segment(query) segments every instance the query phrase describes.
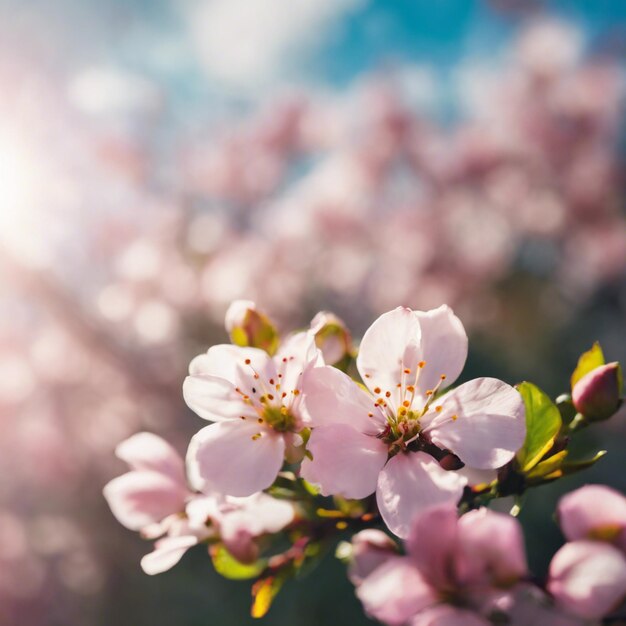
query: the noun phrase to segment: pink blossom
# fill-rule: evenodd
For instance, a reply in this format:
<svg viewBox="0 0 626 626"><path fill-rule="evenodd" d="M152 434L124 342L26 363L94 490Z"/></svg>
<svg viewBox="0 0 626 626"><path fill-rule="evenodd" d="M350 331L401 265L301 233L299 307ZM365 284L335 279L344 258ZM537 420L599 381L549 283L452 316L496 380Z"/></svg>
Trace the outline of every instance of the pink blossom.
<svg viewBox="0 0 626 626"><path fill-rule="evenodd" d="M388 558L363 579L357 588L357 594L369 615L390 624L403 624L409 621L416 626L455 624L488 624L481 616L488 600L501 589L509 589L526 574L527 568L521 528L514 518L485 509L471 512L459 519L454 504L443 504L426 509L415 518L406 547L408 555ZM463 610L444 606L448 603L463 606Z"/></svg>
<svg viewBox="0 0 626 626"><path fill-rule="evenodd" d="M375 569L394 556L397 556L397 546L389 536L380 530L374 529L366 529L354 535L351 540L352 548L348 570L348 575L353 584L358 585Z"/></svg>
<svg viewBox="0 0 626 626"><path fill-rule="evenodd" d="M613 546L599 541L579 540L565 544L555 555L551 561L547 589L555 598L558 606L563 610L580 617L591 619L601 618L617 607L626 596L626 556Z"/></svg>
<svg viewBox="0 0 626 626"><path fill-rule="evenodd" d="M564 534L569 541L574 541L582 539L596 539L612 542L619 547L626 553L626 498L615 490L603 485L586 485L562 497L558 505L557 512L559 523Z"/></svg>
<svg viewBox="0 0 626 626"><path fill-rule="evenodd" d="M519 393L504 382L490 378L474 379L438 398L437 392L442 386L451 384L461 373L467 354L467 337L460 321L446 305L427 312L398 308L379 317L364 335L357 360L357 367L370 393L366 392L340 370L326 366L310 371L305 391L305 403L314 427L308 445L313 458L302 463L302 475L309 481L319 485L323 494L338 494L350 498L363 498L376 491L379 510L389 528L400 537L407 537L410 521L417 512L430 505L459 499L468 480L460 474L444 470L427 451L438 448L450 450L468 466L477 469L494 469L508 463L523 443L525 435L524 405Z"/></svg>
<svg viewBox="0 0 626 626"><path fill-rule="evenodd" d="M186 499L191 495L186 483L183 461L173 448L165 441L154 434L144 432L134 435L116 447L116 455L130 465L131 471L110 481L104 488L104 495L113 513L120 523L131 530L144 530L172 515L177 514L184 510Z"/></svg>
<svg viewBox="0 0 626 626"><path fill-rule="evenodd" d="M237 496L246 496L270 487L282 465L286 448L302 443L297 433L305 426L301 394L306 376L320 358L312 334L300 333L293 336L281 346L273 358L260 349L218 344L192 361L183 388L184 397L189 407L201 417L215 422L201 430L192 438L187 455L187 465L192 485L205 493L216 492Z"/></svg>
<svg viewBox="0 0 626 626"><path fill-rule="evenodd" d="M189 548L207 539L223 542L228 551L237 559L243 562L253 562L258 556L259 549L256 540L264 534L279 532L293 520L295 512L293 506L289 503L275 499L263 493L259 493L243 498L216 495L195 497L187 503L184 515L168 524L167 535L155 542L155 549L141 560L142 569L148 574L156 574L168 570L178 562Z"/></svg>

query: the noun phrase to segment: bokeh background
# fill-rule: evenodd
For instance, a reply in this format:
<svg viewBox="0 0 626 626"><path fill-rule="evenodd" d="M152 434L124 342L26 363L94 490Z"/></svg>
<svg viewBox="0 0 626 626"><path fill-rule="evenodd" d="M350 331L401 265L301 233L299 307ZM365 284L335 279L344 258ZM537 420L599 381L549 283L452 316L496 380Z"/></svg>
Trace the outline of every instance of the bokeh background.
<svg viewBox="0 0 626 626"><path fill-rule="evenodd" d="M626 3L619 0L517 0L0 0L0 624L8 626L95 626L238 625L250 623L248 584L220 580L201 548L193 551L171 572L152 578L141 573L138 560L150 547L114 521L100 493L105 482L125 469L113 456L114 445L137 430L152 430L170 439L182 453L191 434L203 425L182 403L181 385L190 357L227 338L221 322L228 303L238 297L254 299L287 330L306 325L318 309L333 309L359 335L377 315L402 303L418 309L451 303L471 334L470 358L463 378L490 374L514 382L529 378L553 394L565 391L578 354L599 338L609 359L626 361L626 220L624 207ZM541 570L561 538L551 516L559 492L587 480L626 488L624 417L587 432L581 449L606 448L610 454L589 472L530 494L524 512L532 563ZM340 567L330 554L315 574L283 591L265 622L269 625L367 624Z"/></svg>

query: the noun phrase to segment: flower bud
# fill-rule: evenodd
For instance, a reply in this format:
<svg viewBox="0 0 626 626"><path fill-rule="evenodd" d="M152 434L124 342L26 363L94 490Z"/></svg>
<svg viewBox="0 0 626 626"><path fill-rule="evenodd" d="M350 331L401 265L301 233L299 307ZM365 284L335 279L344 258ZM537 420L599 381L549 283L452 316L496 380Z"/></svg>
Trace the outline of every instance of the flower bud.
<svg viewBox="0 0 626 626"><path fill-rule="evenodd" d="M585 375L574 386L572 392L572 399L576 410L590 420L595 421L608 419L616 412L620 405L621 375L619 363L613 362L596 368Z"/></svg>
<svg viewBox="0 0 626 626"><path fill-rule="evenodd" d="M380 530L372 529L368 529L355 534L352 539L352 548L349 562L348 575L353 584L357 585L380 565L381 565L391 557L396 556L398 551L396 545L391 538Z"/></svg>
<svg viewBox="0 0 626 626"><path fill-rule="evenodd" d="M225 326L230 335L233 344L243 347L253 347L262 349L271 354L275 353L279 342L279 337L276 328L265 314L257 310L255 302L247 300L237 300L232 302L226 313L225 320Z"/></svg>
<svg viewBox="0 0 626 626"><path fill-rule="evenodd" d="M352 352L352 340L351 335L344 322L334 314L326 311L320 311L313 319L311 323L311 330L314 334L317 347L322 351L324 362L328 365L333 365L341 361L344 357Z"/></svg>

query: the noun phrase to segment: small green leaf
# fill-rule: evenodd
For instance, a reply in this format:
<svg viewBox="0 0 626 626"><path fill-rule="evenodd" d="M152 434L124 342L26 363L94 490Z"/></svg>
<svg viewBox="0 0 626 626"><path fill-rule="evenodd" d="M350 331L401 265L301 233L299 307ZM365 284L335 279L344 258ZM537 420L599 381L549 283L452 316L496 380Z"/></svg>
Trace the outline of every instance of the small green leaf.
<svg viewBox="0 0 626 626"><path fill-rule="evenodd" d="M562 464L561 469L563 475L569 475L585 469L593 465L607 454L607 450L599 450L591 458L569 461Z"/></svg>
<svg viewBox="0 0 626 626"><path fill-rule="evenodd" d="M251 579L257 577L265 568L267 564L265 559L259 560L250 564L240 563L222 544L217 544L211 547L210 552L214 567L217 573L228 579L239 580Z"/></svg>
<svg viewBox="0 0 626 626"><path fill-rule="evenodd" d="M560 469L568 453L568 450L563 450L551 456L537 464L527 475L528 478L539 478L544 477Z"/></svg>
<svg viewBox="0 0 626 626"><path fill-rule="evenodd" d="M256 582L252 588L253 601L250 615L254 618L261 618L265 616L269 610L274 600L281 588L285 580L284 576L279 574L275 576L269 576Z"/></svg>
<svg viewBox="0 0 626 626"><path fill-rule="evenodd" d="M573 389L575 384L588 373L598 367L605 364L605 361L602 349L599 343L595 342L590 350L583 353L580 357L576 368L571 377L571 388Z"/></svg>
<svg viewBox="0 0 626 626"><path fill-rule="evenodd" d="M546 394L530 382L524 382L518 385L518 390L524 400L526 416L526 439L523 446L516 456L522 472L527 473L539 462L552 446L562 424L559 410Z"/></svg>

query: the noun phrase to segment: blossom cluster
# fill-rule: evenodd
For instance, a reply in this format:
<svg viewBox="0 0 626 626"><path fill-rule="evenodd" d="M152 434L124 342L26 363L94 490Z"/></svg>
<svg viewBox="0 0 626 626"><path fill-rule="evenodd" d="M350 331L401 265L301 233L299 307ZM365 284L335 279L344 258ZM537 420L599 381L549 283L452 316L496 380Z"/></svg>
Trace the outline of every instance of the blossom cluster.
<svg viewBox="0 0 626 626"><path fill-rule="evenodd" d="M430 105L443 99L443 87L429 68L407 62L382 76L373 70L344 89L310 90L284 94L220 123L196 120L193 133L176 125L176 117L157 79L94 66L72 69L65 80L12 51L13 38L1 43L0 82L9 86L0 103L0 161L10 174L1 178L8 207L0 213L0 470L0 543L7 546L0 584L0 621L45 619L53 604L64 624L77 598L102 594L118 562L101 556L98 537L108 531L92 485L101 485L119 469L110 452L120 440L146 428L166 435L180 451L186 446L187 423L180 421L179 380L192 354L217 331L215 325L233 297L254 297L287 326L304 322L311 301L334 307L360 333L368 321L400 301L419 309L450 302L469 328L490 335L508 335L502 351L524 336L515 358L540 369L543 333L525 325L541 319L542 331L556 318L573 315L598 291L621 289L625 252L624 218L620 208L622 154L617 150L624 80L615 60L586 50L581 33L568 24L540 21L530 25L506 48L501 66L460 64L453 75L461 109L451 125L440 123ZM605 336L620 332L621 311L611 309L602 320ZM307 449L325 450L321 425ZM525 332L508 333L511 323ZM285 438L286 450L299 449Z"/></svg>
<svg viewBox="0 0 626 626"><path fill-rule="evenodd" d="M341 543L336 554L349 563L349 575L368 614L390 625L433 626L548 623L578 625L596 623L617 608L626 595L626 497L601 485L584 487L562 498L558 510L559 523L568 542L554 555L547 580L540 584L528 570L521 527L516 517L489 509L488 504L499 497L520 496L529 489L592 465L602 454L581 462L568 459L568 439L593 423L610 418L621 406L621 370L617 363L606 364L599 344L582 355L572 377L572 392L554 404L540 389L527 382L514 387L495 378L478 378L453 387L465 364L469 345L462 322L447 305L426 312L400 307L380 316L363 335L357 352L347 327L333 313L319 312L308 329L281 338L271 321L252 301L234 301L226 314L226 326L234 343L216 345L192 360L182 391L187 405L209 423L190 439L185 461L162 439L148 433L138 433L118 446L117 454L132 470L108 483L103 492L115 516L126 527L156 541L154 550L142 559L142 569L150 575L170 569L192 545L207 544L216 570L228 578L259 578L253 586L253 616L263 616L281 585L308 561L317 559L321 547L350 532L351 544ZM392 535L405 541L406 553L402 554Z"/></svg>

